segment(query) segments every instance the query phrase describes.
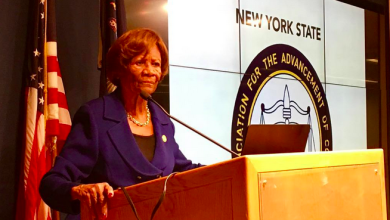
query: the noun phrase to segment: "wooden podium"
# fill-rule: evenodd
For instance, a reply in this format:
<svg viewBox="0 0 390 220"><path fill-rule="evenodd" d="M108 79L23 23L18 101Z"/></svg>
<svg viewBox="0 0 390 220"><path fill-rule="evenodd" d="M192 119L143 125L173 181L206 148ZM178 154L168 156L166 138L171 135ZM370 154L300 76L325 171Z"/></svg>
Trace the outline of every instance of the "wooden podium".
<svg viewBox="0 0 390 220"><path fill-rule="evenodd" d="M364 219L375 220L386 220L386 207L383 154L382 150L364 150L362 151L279 154L246 156L177 174L168 180L166 197L154 218L158 220L227 220L231 219L240 220L248 219L253 220L281 220L304 219L327 220L331 219L354 220ZM153 209L162 193L166 177L126 188L132 199L142 220L149 220ZM122 191L117 190L114 197L109 202L108 220L128 219L135 220L135 216ZM89 219L88 214L82 206L82 220Z"/></svg>

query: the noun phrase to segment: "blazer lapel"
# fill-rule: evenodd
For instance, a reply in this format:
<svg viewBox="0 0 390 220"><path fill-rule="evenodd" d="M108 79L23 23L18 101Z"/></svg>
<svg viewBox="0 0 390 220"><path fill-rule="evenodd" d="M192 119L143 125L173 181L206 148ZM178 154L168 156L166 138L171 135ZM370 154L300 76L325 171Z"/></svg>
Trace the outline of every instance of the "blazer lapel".
<svg viewBox="0 0 390 220"><path fill-rule="evenodd" d="M169 119L164 113L163 115L162 111L153 103L148 101L149 108L151 112L152 116L152 120L153 124L156 143L155 155L152 161L151 161L153 165L162 170L166 167L168 161L167 149L167 145L163 140L163 136L167 137L168 136L164 131L168 130L169 123L168 125Z"/></svg>
<svg viewBox="0 0 390 220"><path fill-rule="evenodd" d="M112 94L104 97L104 110L105 108L104 117L107 119L112 120L118 123L108 130L108 135L112 142L114 146L121 156L125 162L137 172L144 175L151 176L155 176L161 174L161 170L156 167L147 160L139 149L137 144L128 124L127 119L126 113L122 103L119 97L120 93L115 91L116 94ZM156 154L158 153L156 150Z"/></svg>

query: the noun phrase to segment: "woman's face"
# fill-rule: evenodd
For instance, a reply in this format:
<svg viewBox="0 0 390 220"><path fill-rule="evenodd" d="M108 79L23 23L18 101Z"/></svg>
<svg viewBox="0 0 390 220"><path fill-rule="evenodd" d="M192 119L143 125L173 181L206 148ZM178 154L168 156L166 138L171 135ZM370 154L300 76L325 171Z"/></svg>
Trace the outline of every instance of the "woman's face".
<svg viewBox="0 0 390 220"><path fill-rule="evenodd" d="M125 79L122 79L122 86L129 87L133 92L138 93L142 90L150 94L154 93L161 78L161 55L159 50L156 45L151 47L149 51L134 57L131 61L129 65L129 70L130 74L126 74Z"/></svg>

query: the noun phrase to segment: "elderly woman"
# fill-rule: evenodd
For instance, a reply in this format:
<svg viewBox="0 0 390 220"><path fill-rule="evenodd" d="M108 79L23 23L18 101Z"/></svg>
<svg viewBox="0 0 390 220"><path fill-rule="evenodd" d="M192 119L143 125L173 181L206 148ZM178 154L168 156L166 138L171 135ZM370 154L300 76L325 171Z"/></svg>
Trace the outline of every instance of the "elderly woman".
<svg viewBox="0 0 390 220"><path fill-rule="evenodd" d="M155 104L146 101L140 97L141 90L151 94L156 90L158 84L168 72L168 55L166 47L160 37L150 29L136 29L123 34L112 46L107 55L107 76L118 88L114 93L89 102L81 107L74 117L72 129L61 153L56 159L55 166L43 177L40 187L40 193L44 201L51 207L57 210L76 215L68 215L68 219L79 219L80 202L87 204L99 219L103 219L108 215L105 206L107 199L114 196L113 190L121 186L128 186L168 175L175 171L183 171L198 167L200 164L194 164L183 155L174 139L174 127L172 122Z"/></svg>

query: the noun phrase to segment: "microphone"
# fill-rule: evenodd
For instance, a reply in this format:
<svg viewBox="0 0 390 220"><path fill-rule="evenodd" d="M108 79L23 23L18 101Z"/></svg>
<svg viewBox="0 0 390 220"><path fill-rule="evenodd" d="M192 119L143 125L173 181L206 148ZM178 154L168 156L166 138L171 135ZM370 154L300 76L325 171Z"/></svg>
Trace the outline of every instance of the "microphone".
<svg viewBox="0 0 390 220"><path fill-rule="evenodd" d="M146 92L142 90L141 91L140 96L145 100L149 100L156 104L166 115L179 123L184 126L213 143L220 147L221 148L227 151L233 155L237 157L239 157L241 156L220 144L207 136L200 132L188 125L171 115L157 102L153 99L151 95Z"/></svg>

